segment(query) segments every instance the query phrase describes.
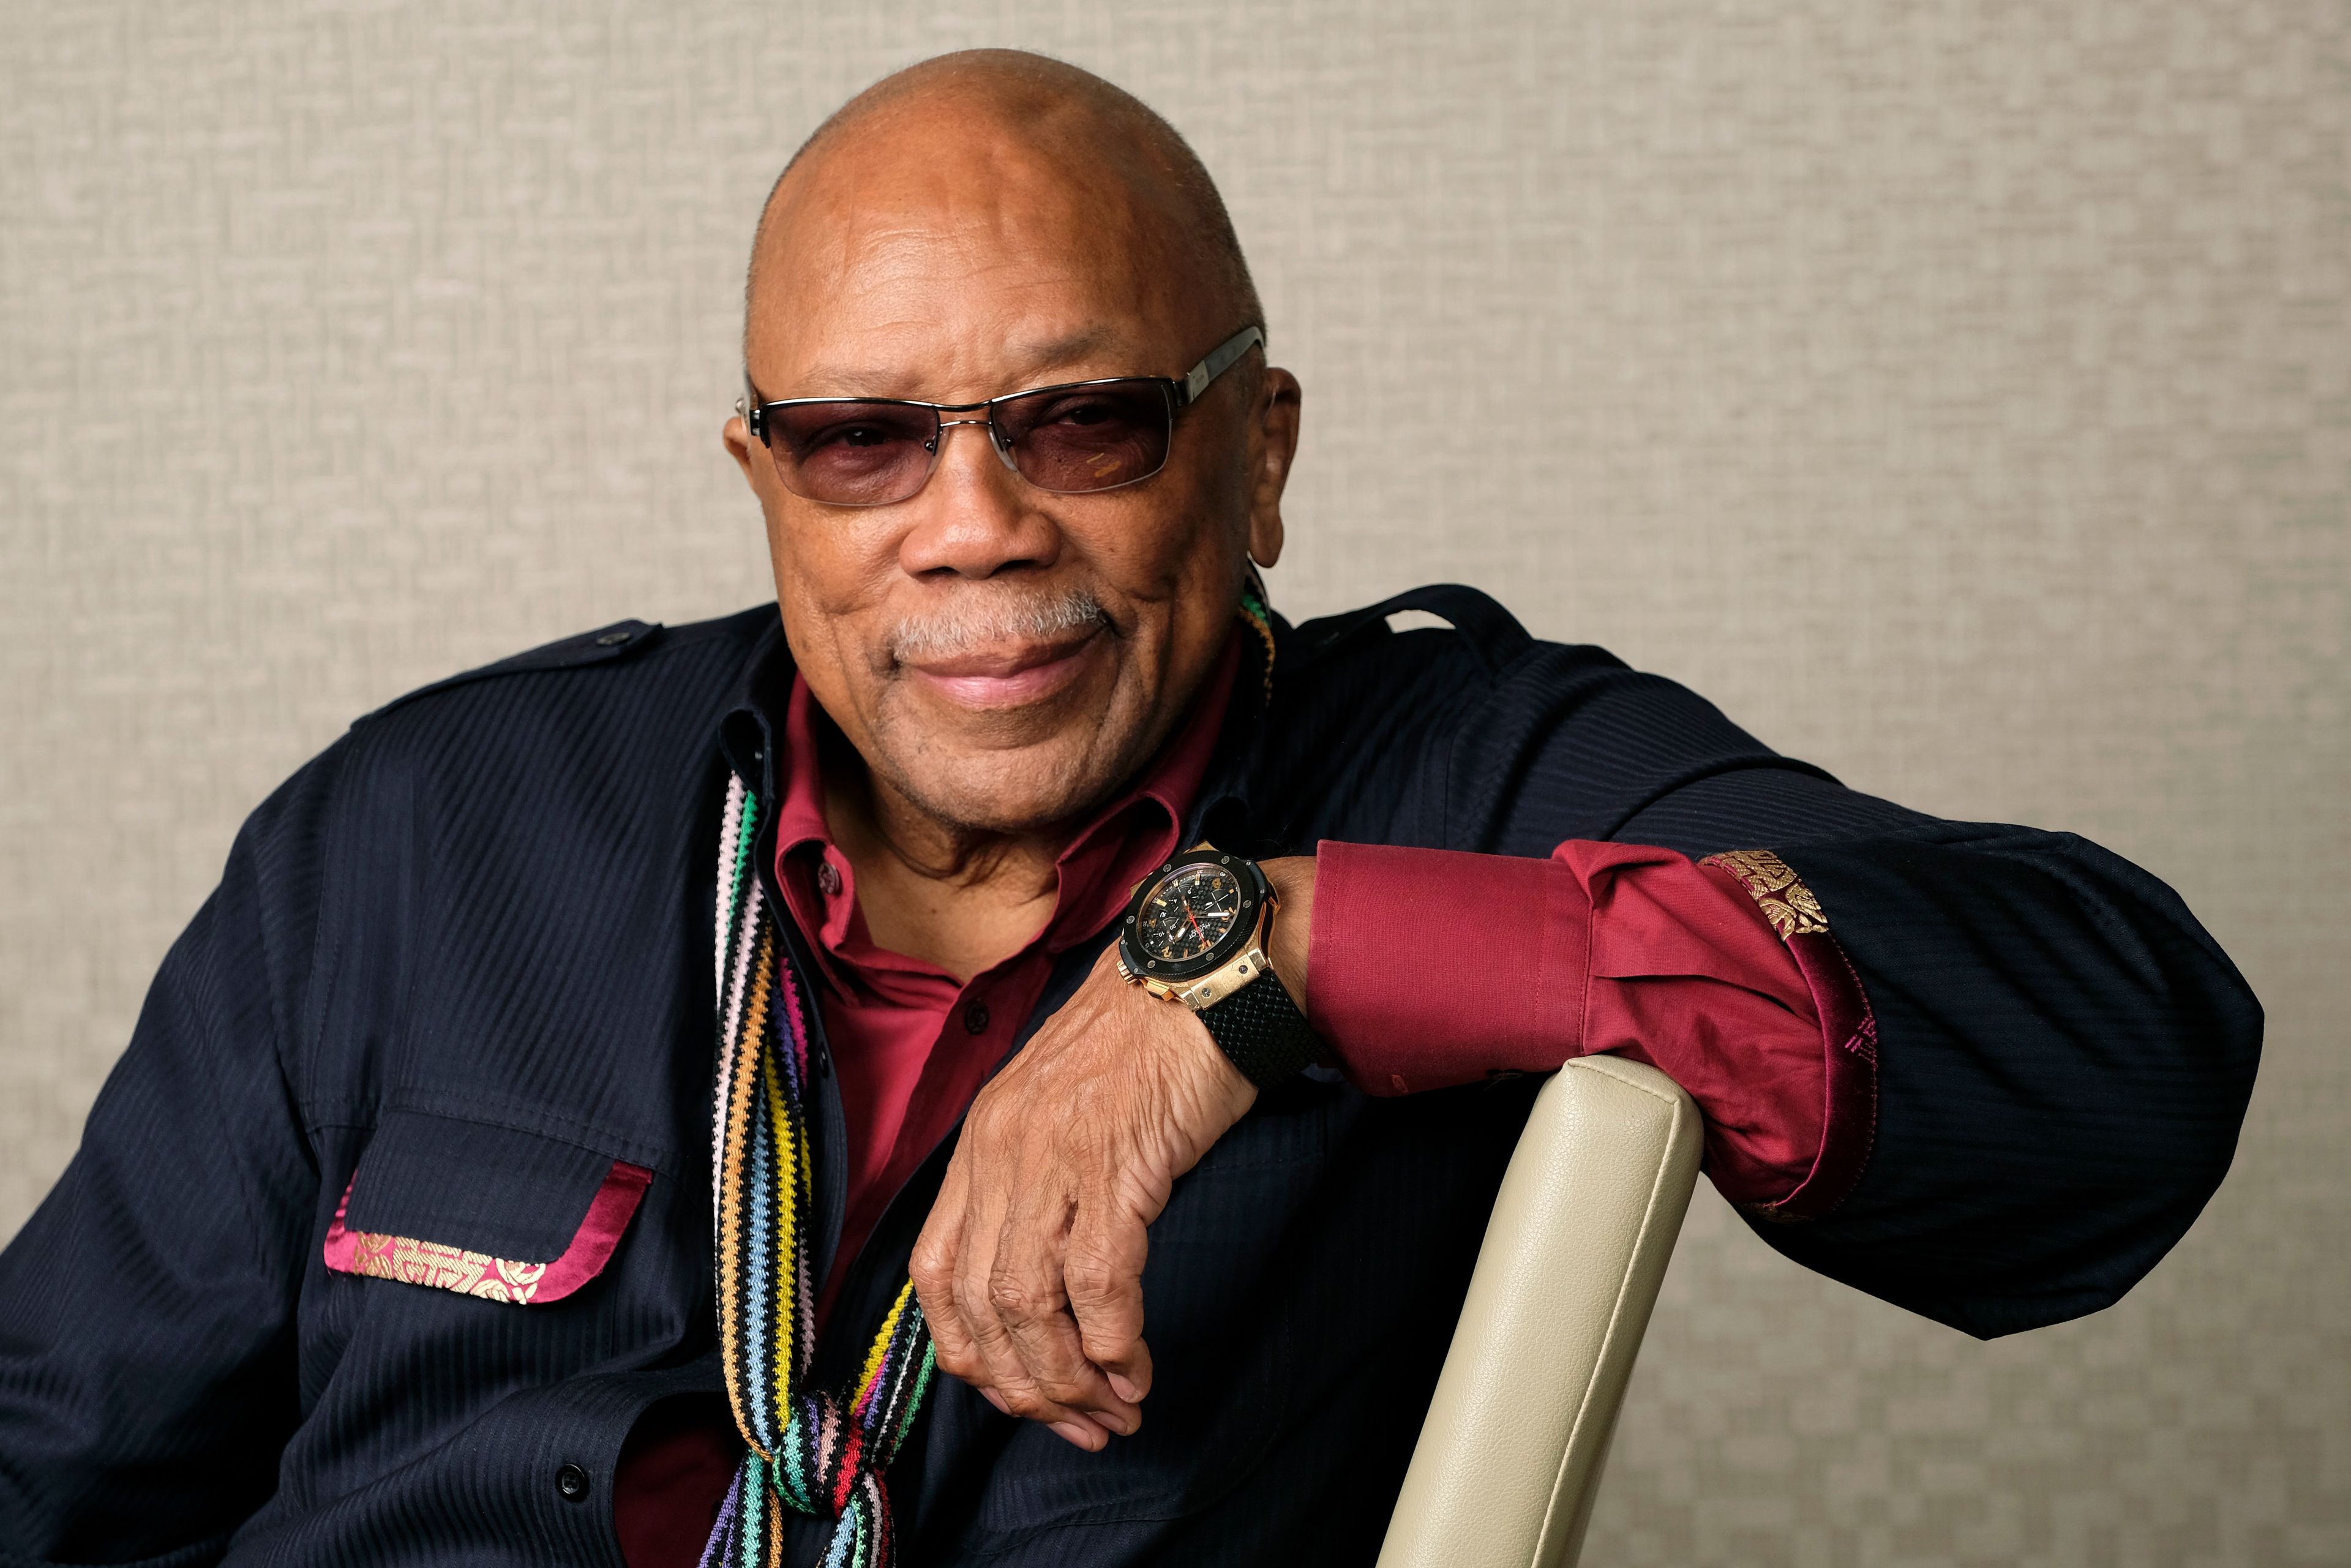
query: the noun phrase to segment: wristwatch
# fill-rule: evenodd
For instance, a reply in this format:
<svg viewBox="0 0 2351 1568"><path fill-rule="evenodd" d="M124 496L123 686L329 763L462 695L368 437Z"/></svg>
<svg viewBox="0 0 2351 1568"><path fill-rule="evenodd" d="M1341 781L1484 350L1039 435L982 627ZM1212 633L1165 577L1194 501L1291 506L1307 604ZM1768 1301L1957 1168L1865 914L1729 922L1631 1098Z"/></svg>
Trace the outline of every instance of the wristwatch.
<svg viewBox="0 0 2351 1568"><path fill-rule="evenodd" d="M1321 1058L1321 1042L1270 965L1266 955L1279 899L1257 862L1203 843L1176 856L1139 882L1120 928L1118 959L1121 976L1155 997L1191 1007L1235 1067L1261 1089L1287 1081Z"/></svg>

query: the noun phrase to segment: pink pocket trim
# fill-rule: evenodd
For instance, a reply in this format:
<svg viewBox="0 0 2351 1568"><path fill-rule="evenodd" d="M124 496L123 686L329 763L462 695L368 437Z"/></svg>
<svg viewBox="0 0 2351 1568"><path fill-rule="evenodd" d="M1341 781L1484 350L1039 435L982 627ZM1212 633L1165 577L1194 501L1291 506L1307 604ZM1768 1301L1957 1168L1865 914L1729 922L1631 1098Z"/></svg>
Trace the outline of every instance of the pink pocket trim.
<svg viewBox="0 0 2351 1568"><path fill-rule="evenodd" d="M475 1298L520 1305L541 1304L564 1298L598 1275L611 1258L649 1185L652 1173L648 1168L616 1160L601 1186L572 1240L559 1257L545 1262L499 1259L443 1242L347 1229L345 1222L352 1185L348 1183L325 1238L324 1260L329 1270L446 1290Z"/></svg>

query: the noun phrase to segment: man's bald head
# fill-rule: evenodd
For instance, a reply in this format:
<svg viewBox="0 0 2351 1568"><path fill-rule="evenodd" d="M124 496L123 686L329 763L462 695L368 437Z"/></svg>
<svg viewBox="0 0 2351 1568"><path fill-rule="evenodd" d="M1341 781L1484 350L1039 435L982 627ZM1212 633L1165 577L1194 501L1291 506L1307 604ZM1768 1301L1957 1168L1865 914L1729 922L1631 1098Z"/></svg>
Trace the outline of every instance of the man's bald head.
<svg viewBox="0 0 2351 1568"><path fill-rule="evenodd" d="M761 402L807 400L780 452L737 417L724 440L762 504L787 643L807 688L863 760L879 793L953 835L1038 833L1092 809L1155 752L1228 646L1249 562L1271 566L1281 549L1280 497L1298 434L1297 379L1249 351L1190 401L1153 411L1167 420L1164 461L1126 483L1072 493L1031 481L1019 463L1022 441L1050 446L1143 409L1077 384L1180 376L1242 327L1260 325L1258 303L1224 206L1199 162L1170 126L1127 93L1080 69L1030 55L988 50L937 58L888 78L848 104L811 138L775 187L762 216L748 292L744 351L751 394ZM883 461L930 464L913 494L866 507L831 503L796 491L787 472L811 452L845 469ZM1065 389L1026 404L1018 427L948 419L914 456L904 411L878 415L872 404L897 399L963 408L1033 389Z"/></svg>
<svg viewBox="0 0 2351 1568"><path fill-rule="evenodd" d="M786 230L806 214L793 198L806 183L853 183L862 169L883 175L893 154L921 158L946 144L969 154L989 138L1010 142L1061 169L1073 189L1102 193L1105 181L1147 215L1154 247L1218 306L1217 316L1231 324L1262 323L1262 309L1231 219L1204 164L1176 129L1133 94L1078 67L1023 50L977 49L935 57L882 79L843 105L807 139L778 178L759 219L747 279L746 356L771 268L793 265Z"/></svg>

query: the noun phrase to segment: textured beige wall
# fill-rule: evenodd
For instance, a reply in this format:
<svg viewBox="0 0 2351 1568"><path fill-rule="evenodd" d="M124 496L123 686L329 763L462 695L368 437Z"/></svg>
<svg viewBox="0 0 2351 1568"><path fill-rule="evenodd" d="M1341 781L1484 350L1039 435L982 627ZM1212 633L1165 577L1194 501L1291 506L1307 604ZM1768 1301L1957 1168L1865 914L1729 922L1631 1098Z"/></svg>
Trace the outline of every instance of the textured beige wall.
<svg viewBox="0 0 2351 1568"><path fill-rule="evenodd" d="M761 596L756 517L716 441L732 388L739 258L765 181L826 107L891 66L951 46L1023 42L1105 70L1169 112L1223 180L1269 301L1275 346L1310 393L1282 606L1318 613L1435 577L1486 585L1543 633L1593 641L1696 685L1771 742L1922 809L2077 828L2170 877L2235 953L2272 1010L2271 1052L2231 1182L2175 1256L2122 1306L2086 1322L1985 1347L1797 1271L1700 1199L1635 1383L1589 1553L1595 1564L2351 1563L2351 1071L2346 1071L2351 416L2351 10L2339 0L1864 5L1817 0L1583 0L1583 4L830 5L326 4L6 4L0 51L0 1235L14 1228L62 1165L162 951L208 888L241 813L357 712L441 673L622 614L687 620Z"/></svg>

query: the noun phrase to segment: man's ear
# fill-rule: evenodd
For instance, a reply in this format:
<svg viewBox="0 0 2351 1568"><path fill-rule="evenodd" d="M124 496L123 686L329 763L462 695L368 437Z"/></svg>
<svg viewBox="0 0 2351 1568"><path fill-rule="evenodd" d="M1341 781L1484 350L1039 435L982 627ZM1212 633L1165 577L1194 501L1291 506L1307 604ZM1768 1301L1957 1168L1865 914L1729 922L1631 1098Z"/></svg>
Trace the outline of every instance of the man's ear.
<svg viewBox="0 0 2351 1568"><path fill-rule="evenodd" d="M1299 440L1302 390L1297 378L1286 370L1270 366L1263 372L1254 407L1250 445L1252 465L1249 554L1259 568L1270 568L1278 562L1285 541L1280 503Z"/></svg>
<svg viewBox="0 0 2351 1568"><path fill-rule="evenodd" d="M734 459L757 495L758 489L751 466L753 439L743 416L738 413L729 417L722 428L722 443Z"/></svg>

